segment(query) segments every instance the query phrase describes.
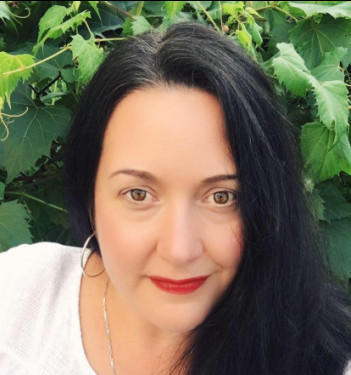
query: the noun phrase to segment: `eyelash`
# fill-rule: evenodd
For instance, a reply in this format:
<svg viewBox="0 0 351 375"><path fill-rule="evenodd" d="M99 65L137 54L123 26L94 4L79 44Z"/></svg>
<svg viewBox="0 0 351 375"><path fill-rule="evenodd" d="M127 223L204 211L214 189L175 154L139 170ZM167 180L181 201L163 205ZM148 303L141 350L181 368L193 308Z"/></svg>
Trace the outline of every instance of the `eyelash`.
<svg viewBox="0 0 351 375"><path fill-rule="evenodd" d="M204 201L208 201L212 196L212 200L215 205L215 206L222 207L228 207L233 205L237 203L238 197L238 193L234 191L223 190L219 190L214 192L207 197ZM136 188L135 188L127 190L122 194L126 196L128 200L135 204L140 204L143 202L147 202L150 201L145 199L139 200L135 199L131 196L133 192L143 193L146 198L149 194L149 196L153 197L151 193L150 194L147 190ZM216 198L214 198L216 194L226 194L228 197L228 201L225 202L221 204L222 203L217 203L213 200Z"/></svg>

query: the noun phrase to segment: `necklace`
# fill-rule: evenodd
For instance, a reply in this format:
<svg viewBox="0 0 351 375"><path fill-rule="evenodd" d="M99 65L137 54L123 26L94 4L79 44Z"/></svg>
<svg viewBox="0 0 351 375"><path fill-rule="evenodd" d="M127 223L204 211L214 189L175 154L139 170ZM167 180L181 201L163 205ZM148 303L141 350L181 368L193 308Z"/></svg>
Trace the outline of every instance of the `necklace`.
<svg viewBox="0 0 351 375"><path fill-rule="evenodd" d="M116 375L114 362L113 353L112 347L110 330L109 323L106 306L106 298L108 287L109 282L109 278L107 276L107 280L104 294L103 299L103 309L105 325L105 328L108 340L109 356L112 371L113 375Z"/></svg>

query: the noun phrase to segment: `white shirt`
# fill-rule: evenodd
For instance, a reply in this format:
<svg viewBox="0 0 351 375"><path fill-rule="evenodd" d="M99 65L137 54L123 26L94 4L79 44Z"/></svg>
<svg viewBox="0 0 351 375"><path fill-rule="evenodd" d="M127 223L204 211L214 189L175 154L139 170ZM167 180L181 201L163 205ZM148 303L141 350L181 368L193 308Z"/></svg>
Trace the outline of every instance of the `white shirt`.
<svg viewBox="0 0 351 375"><path fill-rule="evenodd" d="M80 266L81 248L64 246L59 244L45 242L32 245L22 245L0 254L0 375L96 375L86 357L83 347L79 314L79 296L82 273ZM91 251L86 251L85 263Z"/></svg>
<svg viewBox="0 0 351 375"><path fill-rule="evenodd" d="M86 357L83 346L79 314L79 297L82 274L80 266L81 249L53 243L43 242L32 245L22 245L0 254L0 375L96 375ZM84 265L91 252L87 251L83 261ZM351 375L351 364L345 374Z"/></svg>

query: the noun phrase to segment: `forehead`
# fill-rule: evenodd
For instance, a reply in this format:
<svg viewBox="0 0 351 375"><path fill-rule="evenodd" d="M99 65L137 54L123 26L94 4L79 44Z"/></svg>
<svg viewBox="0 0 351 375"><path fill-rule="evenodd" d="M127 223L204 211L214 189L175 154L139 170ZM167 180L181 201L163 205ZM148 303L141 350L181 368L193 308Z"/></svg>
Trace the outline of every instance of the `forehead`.
<svg viewBox="0 0 351 375"><path fill-rule="evenodd" d="M191 88L179 87L154 87L136 91L128 95L116 106L108 123L104 138L101 164L109 164L114 167L145 169L157 169L167 165L172 169L177 166L183 168L199 168L206 169L206 174L211 173L213 168L215 173L233 171L234 167L225 135L223 114L219 103L216 97L206 92ZM222 168L221 172L217 168Z"/></svg>

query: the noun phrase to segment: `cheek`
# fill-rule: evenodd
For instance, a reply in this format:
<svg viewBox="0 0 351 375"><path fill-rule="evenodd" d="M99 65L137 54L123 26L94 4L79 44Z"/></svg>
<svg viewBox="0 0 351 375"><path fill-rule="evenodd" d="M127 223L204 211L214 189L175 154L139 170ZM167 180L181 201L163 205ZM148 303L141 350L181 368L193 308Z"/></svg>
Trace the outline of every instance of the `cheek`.
<svg viewBox="0 0 351 375"><path fill-rule="evenodd" d="M96 213L96 223L97 235L102 257L106 265L115 269L126 270L141 267L152 250L153 243L151 234L142 227L127 220L123 214L119 214L118 211L107 207L101 208Z"/></svg>
<svg viewBox="0 0 351 375"><path fill-rule="evenodd" d="M241 220L237 220L230 225L222 226L218 227L211 232L211 237L209 241L211 251L214 261L224 269L228 270L231 272L235 272L240 262L242 256L243 248L243 232L242 227Z"/></svg>

